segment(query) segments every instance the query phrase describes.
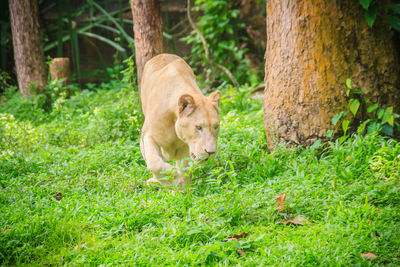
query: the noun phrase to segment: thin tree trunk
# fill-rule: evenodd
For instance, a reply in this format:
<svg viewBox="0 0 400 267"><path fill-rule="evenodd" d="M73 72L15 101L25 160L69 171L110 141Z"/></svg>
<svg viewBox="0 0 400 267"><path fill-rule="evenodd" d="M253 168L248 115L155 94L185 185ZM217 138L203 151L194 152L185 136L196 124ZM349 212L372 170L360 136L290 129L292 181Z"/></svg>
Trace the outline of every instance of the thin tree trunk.
<svg viewBox="0 0 400 267"><path fill-rule="evenodd" d="M18 83L20 92L27 98L31 93L31 84L38 88L40 90L42 90L46 84L47 76L44 59L44 53L39 28L39 13L37 0L9 0L12 33L13 37L14 55Z"/></svg>
<svg viewBox="0 0 400 267"><path fill-rule="evenodd" d="M66 57L61 57L59 58L54 58L51 63L49 67L50 76L52 80L63 80L63 86L65 86L69 84L70 78L70 59Z"/></svg>
<svg viewBox="0 0 400 267"><path fill-rule="evenodd" d="M265 126L269 147L273 148L275 142L282 141L297 144L308 145L319 139L324 139L327 130L332 128L331 119L334 115L344 110L348 110L348 101L345 82L347 78L352 78L352 87L369 91L365 97L376 103L392 105L398 105L399 101L397 56L389 27L379 17L372 28L368 27L363 16L363 11L358 1L354 0L317 0L313 1L291 0L267 0L267 42L265 71L264 118Z"/></svg>
<svg viewBox="0 0 400 267"><path fill-rule="evenodd" d="M66 92L66 97L70 98L70 89L65 87L68 85L70 81L70 59L66 57L61 57L59 58L54 58L50 64L49 67L49 71L51 79L52 80L62 80L63 89L63 92ZM60 93L62 92L57 92Z"/></svg>
<svg viewBox="0 0 400 267"><path fill-rule="evenodd" d="M161 12L161 4L159 0L131 0L130 3L133 17L134 27L133 26L135 41L135 49L138 81L139 85L145 64L148 60L157 55L163 53L163 33L162 35L163 28Z"/></svg>

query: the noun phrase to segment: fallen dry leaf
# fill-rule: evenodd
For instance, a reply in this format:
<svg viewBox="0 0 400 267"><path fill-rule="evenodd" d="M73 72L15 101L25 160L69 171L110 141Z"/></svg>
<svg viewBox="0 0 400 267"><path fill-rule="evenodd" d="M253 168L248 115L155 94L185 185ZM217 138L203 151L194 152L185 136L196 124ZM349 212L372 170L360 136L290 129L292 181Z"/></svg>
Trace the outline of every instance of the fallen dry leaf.
<svg viewBox="0 0 400 267"><path fill-rule="evenodd" d="M61 200L63 196L61 192L60 192L56 194L55 197L56 200L59 201Z"/></svg>
<svg viewBox="0 0 400 267"><path fill-rule="evenodd" d="M277 202L282 202L286 200L286 194L284 193L280 194L279 197L274 201Z"/></svg>
<svg viewBox="0 0 400 267"><path fill-rule="evenodd" d="M285 210L286 206L284 204L280 203L279 202L276 206L277 210L281 212L284 210Z"/></svg>
<svg viewBox="0 0 400 267"><path fill-rule="evenodd" d="M243 250L239 249L237 251L239 255L243 256L247 255L246 254Z"/></svg>
<svg viewBox="0 0 400 267"><path fill-rule="evenodd" d="M370 259L374 258L378 258L377 257L375 254L371 253L367 253L365 254L361 254L361 257L364 258L372 258Z"/></svg>
<svg viewBox="0 0 400 267"><path fill-rule="evenodd" d="M2 233L7 232L5 231L12 229L9 227L4 228L1 232Z"/></svg>
<svg viewBox="0 0 400 267"><path fill-rule="evenodd" d="M140 184L139 184L135 187L130 187L129 186L128 191L141 191L143 188L144 187Z"/></svg>
<svg viewBox="0 0 400 267"><path fill-rule="evenodd" d="M296 216L284 222L279 222L279 224L286 225L299 225L303 226L304 225L311 225L312 223L310 222L305 218L301 216Z"/></svg>
<svg viewBox="0 0 400 267"><path fill-rule="evenodd" d="M275 201L277 210L281 212L282 211L286 209L286 207L284 203L286 199L286 195L287 194L283 193L281 194L280 194L278 198Z"/></svg>
<svg viewBox="0 0 400 267"><path fill-rule="evenodd" d="M224 242L233 241L233 240L236 241L239 239L244 238L248 236L249 236L249 234L244 232L240 234L236 234L232 236L225 239Z"/></svg>

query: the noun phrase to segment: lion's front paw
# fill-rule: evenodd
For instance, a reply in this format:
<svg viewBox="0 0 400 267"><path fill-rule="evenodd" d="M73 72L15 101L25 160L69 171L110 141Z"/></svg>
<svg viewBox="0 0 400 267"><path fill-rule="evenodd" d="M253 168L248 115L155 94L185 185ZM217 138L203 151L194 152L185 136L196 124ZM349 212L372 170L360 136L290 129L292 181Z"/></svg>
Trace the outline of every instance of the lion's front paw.
<svg viewBox="0 0 400 267"><path fill-rule="evenodd" d="M180 172L178 172L178 173L173 181L173 183L177 186L182 188L186 186L185 185L190 183L190 178L186 176L188 175L186 174L184 174Z"/></svg>
<svg viewBox="0 0 400 267"><path fill-rule="evenodd" d="M159 185L160 183L160 181L156 178L152 177L154 178L151 178L146 181L146 185L149 187L156 186L154 185Z"/></svg>

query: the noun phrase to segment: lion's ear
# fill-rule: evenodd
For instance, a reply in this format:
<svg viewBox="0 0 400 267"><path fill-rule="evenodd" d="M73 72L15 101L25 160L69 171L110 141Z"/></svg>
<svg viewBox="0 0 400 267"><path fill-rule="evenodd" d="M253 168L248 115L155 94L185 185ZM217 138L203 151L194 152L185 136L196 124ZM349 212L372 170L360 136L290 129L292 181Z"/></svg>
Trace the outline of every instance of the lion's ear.
<svg viewBox="0 0 400 267"><path fill-rule="evenodd" d="M181 96L180 97L178 101L179 113L180 116L187 116L191 114L195 109L196 105L195 104L194 99L191 95L185 94Z"/></svg>
<svg viewBox="0 0 400 267"><path fill-rule="evenodd" d="M220 106L220 102L221 94L219 90L216 91L210 94L208 98L209 98L212 103L217 109L219 111Z"/></svg>

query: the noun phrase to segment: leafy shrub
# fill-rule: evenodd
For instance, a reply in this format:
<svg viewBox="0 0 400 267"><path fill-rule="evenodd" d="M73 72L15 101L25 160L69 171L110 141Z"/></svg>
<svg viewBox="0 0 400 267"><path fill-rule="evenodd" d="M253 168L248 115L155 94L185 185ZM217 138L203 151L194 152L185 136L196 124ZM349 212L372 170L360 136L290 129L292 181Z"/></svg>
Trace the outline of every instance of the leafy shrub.
<svg viewBox="0 0 400 267"><path fill-rule="evenodd" d="M51 100L51 110L47 112L44 108L46 101L46 94L31 95L27 100L16 91L4 105L0 107L0 112L9 112L1 114L0 135L0 143L4 148L19 147L30 150L37 146L48 144L64 147L71 146L92 146L97 142L123 139L128 140L137 138L142 124L142 117L140 109L140 103L136 86L131 82L134 78L132 64L128 65L131 59L126 60L128 67L120 75L121 67L118 66L109 71L114 79L108 83L103 83L95 90L75 91L69 100L64 92L60 95L60 91L66 92L59 82L50 82L46 89Z"/></svg>
<svg viewBox="0 0 400 267"><path fill-rule="evenodd" d="M343 135L339 140L344 140L348 137L347 133L353 133L356 129L359 134L372 134L377 132L381 132L386 135L393 137L400 133L400 124L397 120L400 116L399 114L393 112L393 107L379 107L379 105L375 103L371 103L369 99L365 98L363 90L354 90L351 85L351 79L347 79L346 83L347 89L346 94L349 99L348 110L341 111L332 118L332 123L335 128L336 129L327 131L327 137L331 137L333 133L343 130Z"/></svg>
<svg viewBox="0 0 400 267"><path fill-rule="evenodd" d="M207 42L210 54L215 62L224 66L229 69L240 84L250 83L251 84L256 84L259 82L256 74L250 69L244 56L247 50L246 48L241 48L240 44L246 36L244 29L245 25L239 21L239 10L234 8L232 2L227 0L220 0L216 1L210 0L196 0L194 10L201 11L202 14L198 18L197 26ZM194 31L189 35L181 39L191 45L191 65L196 68L203 70L205 73L205 83L221 84L223 81L230 82L229 78L214 66L207 61L203 45L197 33Z"/></svg>
<svg viewBox="0 0 400 267"><path fill-rule="evenodd" d="M394 3L390 2L382 2L370 0L359 0L360 4L364 10L364 15L366 23L371 27L373 26L379 13L381 13L391 28L397 31L400 31L400 4L394 1Z"/></svg>

